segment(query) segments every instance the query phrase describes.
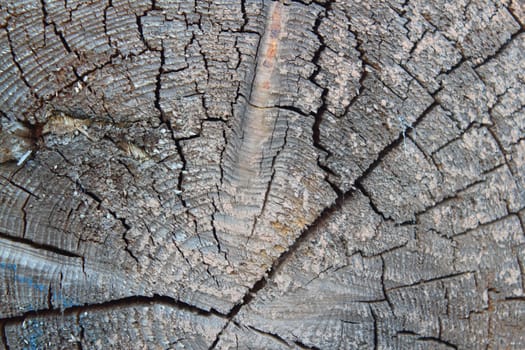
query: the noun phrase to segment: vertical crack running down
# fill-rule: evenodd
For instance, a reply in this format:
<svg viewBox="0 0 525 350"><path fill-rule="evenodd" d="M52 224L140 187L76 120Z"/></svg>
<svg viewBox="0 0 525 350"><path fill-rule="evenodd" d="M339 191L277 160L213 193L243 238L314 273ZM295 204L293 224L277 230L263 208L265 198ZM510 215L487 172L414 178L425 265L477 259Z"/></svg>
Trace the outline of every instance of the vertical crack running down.
<svg viewBox="0 0 525 350"><path fill-rule="evenodd" d="M326 149L321 143L321 137L320 126L323 120L323 116L327 109L325 99L328 92L328 88L324 88L321 96L322 104L318 110L314 115L314 123L312 127L312 134L313 142L314 146L318 149L323 153L326 154L326 158L332 156L332 152ZM343 193L341 189L335 184L330 180L330 176L338 176L327 166L321 163L321 155L319 155L317 159L317 165L325 172L325 176L324 180L329 184L337 196L341 196Z"/></svg>
<svg viewBox="0 0 525 350"><path fill-rule="evenodd" d="M52 304L53 296L52 285L50 282L48 286L47 304L48 309L52 310L53 308L53 302Z"/></svg>
<svg viewBox="0 0 525 350"><path fill-rule="evenodd" d="M246 0L241 0L240 7L241 5L241 10L243 21L243 23L240 28L240 33L245 32L245 29L248 23L248 16L246 10L246 3L245 5Z"/></svg>
<svg viewBox="0 0 525 350"><path fill-rule="evenodd" d="M328 17L328 13L331 9L332 1L324 5L324 11L319 15L314 24L313 31L320 43L320 44L313 57L312 62L316 67L316 68L308 79L314 84L322 88L321 100L321 104L316 113L311 113L314 118L314 122L312 126L312 137L314 146L321 151L321 154L325 154L328 159L333 154L321 144L321 131L320 129L323 117L327 110L327 105L326 100L329 89L326 87L322 87L314 80L322 70L319 62L323 53L327 46L319 30L323 20ZM332 189L338 196L342 195L342 190L330 180L330 176L338 176L330 168L321 162L321 155L319 155L317 159L317 164L325 173L325 181L329 184Z"/></svg>
<svg viewBox="0 0 525 350"><path fill-rule="evenodd" d="M28 195L25 200L21 208L23 225L22 230L22 238L25 238L26 236L28 223L26 207L31 197L31 196Z"/></svg>
<svg viewBox="0 0 525 350"><path fill-rule="evenodd" d="M381 284L383 295L389 307L392 312L394 311L394 307L388 295L388 292L386 288L385 282L386 266L385 261L383 255L380 255L381 261Z"/></svg>
<svg viewBox="0 0 525 350"><path fill-rule="evenodd" d="M279 156L283 149L286 147L289 129L288 121L286 121L286 129L285 129L283 142L272 158L270 169L271 169L270 179L269 180L266 189L264 193L263 202L260 211L254 218L251 231L246 241L247 245L255 233L258 221L265 211L268 201L272 186L273 181L275 176L275 166L276 160ZM269 148L271 151L273 148L274 133L277 128L277 123L279 119L279 116L276 117ZM262 168L262 163L260 164L261 168Z"/></svg>
<svg viewBox="0 0 525 350"><path fill-rule="evenodd" d="M126 219L117 217L116 213L110 210L108 210L113 217L119 221L120 221L125 230L122 235L122 238L125 243L125 245L124 249L130 256L130 257L134 259L138 266L139 260L137 256L133 253L129 247L130 246L130 242L128 238L127 237L127 233L130 231L132 227L126 223Z"/></svg>
<svg viewBox="0 0 525 350"><path fill-rule="evenodd" d="M378 326L379 328L378 321L378 317L372 307L372 305L369 305L370 312L372 316L373 320L374 334L373 340L374 344L374 350L380 349L379 348L379 331Z"/></svg>
<svg viewBox="0 0 525 350"><path fill-rule="evenodd" d="M79 350L82 350L82 342L85 338L85 330L81 322L80 318L81 312L77 312L75 317L77 326L79 330L78 337L77 341L76 342L77 345Z"/></svg>
<svg viewBox="0 0 525 350"><path fill-rule="evenodd" d="M108 25L107 27L108 21L108 11L113 5L112 0L108 0L107 4L103 11L103 21L104 32L107 39L108 46L112 48L113 48L113 45L111 41L111 37L108 32Z"/></svg>
<svg viewBox="0 0 525 350"><path fill-rule="evenodd" d="M124 231L121 237L125 244L124 249L137 264L139 264L138 257L129 249L130 242L126 235L130 231L132 227L126 223L126 218L119 217L116 212L108 208L104 208L115 220L119 221L124 228ZM68 177L66 178L70 179L73 183L80 188L81 192L91 198L94 202L98 203L97 209L101 207L103 200L96 194L85 188L82 184L79 179L74 180ZM84 260L83 263L84 266Z"/></svg>
<svg viewBox="0 0 525 350"><path fill-rule="evenodd" d="M4 322L0 322L0 337L4 346L5 346L5 349L8 350L10 349L8 343L7 337L5 329L6 323Z"/></svg>
<svg viewBox="0 0 525 350"><path fill-rule="evenodd" d="M62 44L66 52L75 54L76 58L80 60L80 55L75 51L71 48L64 35L62 31L58 29L57 24L53 21L49 21L48 16L45 0L40 0L42 10L44 27L47 26L52 26L54 34L58 37ZM44 44L46 44L46 35L44 29ZM106 14L104 11L104 17ZM105 20L104 23L105 26Z"/></svg>
<svg viewBox="0 0 525 350"><path fill-rule="evenodd" d="M157 76L156 75L155 95L155 99L154 104L160 115L161 122L168 123L167 119L160 103L161 96L160 95L162 84L161 79L164 72L165 58L165 51L164 44L161 40L160 60L160 64Z"/></svg>
<svg viewBox="0 0 525 350"><path fill-rule="evenodd" d="M21 80L31 92L32 95L36 98L38 98L34 93L32 88L28 81L20 64L16 56L12 40L10 30L9 32L7 25L4 29L7 35L6 36L9 46L9 51L11 55L12 60L16 67L19 72Z"/></svg>
<svg viewBox="0 0 525 350"><path fill-rule="evenodd" d="M181 195L180 198L181 202L183 206L186 210L188 209L187 204L184 198L181 194L182 194L183 188L184 175L187 171L187 162L182 148L181 141L182 140L175 139L174 136L173 131L171 128L170 124L168 123L169 128L172 132L172 137L174 138L176 149L182 163L182 167L181 168L178 176L177 189L177 193L175 194Z"/></svg>
<svg viewBox="0 0 525 350"><path fill-rule="evenodd" d="M216 224L215 226L216 215L218 211L217 207L215 203L215 201L212 197L212 207L213 205L214 212L211 217L211 223L213 236L215 240L217 243L218 253L223 254L223 255L225 259L228 263L229 264L227 252L222 249L220 240L219 239L217 233Z"/></svg>

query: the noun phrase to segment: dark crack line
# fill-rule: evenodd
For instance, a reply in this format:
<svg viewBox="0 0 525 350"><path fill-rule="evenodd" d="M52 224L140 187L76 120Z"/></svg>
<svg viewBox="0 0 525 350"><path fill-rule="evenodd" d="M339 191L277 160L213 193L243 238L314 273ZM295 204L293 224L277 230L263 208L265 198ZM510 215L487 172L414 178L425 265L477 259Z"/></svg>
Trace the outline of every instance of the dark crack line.
<svg viewBox="0 0 525 350"><path fill-rule="evenodd" d="M189 46L193 44L193 40L197 43L198 47L198 51L202 58L204 66L204 70L206 73L206 86L209 82L210 76L210 69L208 61L208 59L206 56L205 52L203 52L203 47L200 43L199 39L196 37L194 33L193 34L192 38L188 46ZM196 81L195 84L196 93L202 93L202 88L199 89L198 81Z"/></svg>
<svg viewBox="0 0 525 350"><path fill-rule="evenodd" d="M46 25L48 25L48 19L47 21L48 16L47 9L46 10L45 0L40 0L41 7L42 11L42 26L44 29L43 33L44 39L43 46L45 47L47 44L47 37L45 29Z"/></svg>
<svg viewBox="0 0 525 350"><path fill-rule="evenodd" d="M495 224L499 222L502 222L512 217L517 217L518 221L521 225L520 216L516 213L510 212L507 214L490 221L482 223L478 223L475 227L467 229L467 230L452 234L451 238L455 238L466 235L475 231L488 227Z"/></svg>
<svg viewBox="0 0 525 350"><path fill-rule="evenodd" d="M413 331L406 329L401 330L397 331L395 335L393 336L396 338L398 338L398 336L419 336L419 333L417 333Z"/></svg>
<svg viewBox="0 0 525 350"><path fill-rule="evenodd" d="M152 7L146 10L141 14L140 15L136 15L136 20L137 28L139 35L139 37L144 46L145 47L150 51L155 51L155 49L149 45L149 44L146 39L144 34L142 21L142 17L147 16L150 11L154 10L154 4L152 4Z"/></svg>
<svg viewBox="0 0 525 350"><path fill-rule="evenodd" d="M97 95L90 85L86 83L87 77L93 73L99 71L103 69L107 66L112 64L115 58L119 57L119 53L115 52L110 56L108 60L86 71L81 74L79 74L76 67L73 67L72 69L75 76L75 79L56 91L56 94L51 97L48 101L49 102L60 96L61 93L68 89L69 89L78 83L85 84L86 88L94 95ZM103 108L106 109L105 105L103 105Z"/></svg>
<svg viewBox="0 0 525 350"><path fill-rule="evenodd" d="M507 86L503 92L498 94L495 93L495 101L492 106L491 105L488 109L488 113L490 117L491 122L494 123L494 117L493 112L495 108L502 105L503 104L502 99L502 98L507 96L507 95L511 89L515 88L514 84L511 86ZM488 86L486 79L481 76L477 71L474 71L479 79L479 80L483 82L484 87ZM516 110L516 112L518 111L520 110ZM523 106L520 107L523 108Z"/></svg>
<svg viewBox="0 0 525 350"><path fill-rule="evenodd" d="M30 247L37 250L46 251L51 253L70 258L78 258L82 259L82 256L63 249L58 248L54 246L47 244L35 242L25 238L15 237L8 234L4 232L0 232L0 239L8 241L12 243L22 244Z"/></svg>
<svg viewBox="0 0 525 350"><path fill-rule="evenodd" d="M213 236L217 244L218 253L222 254L230 266L232 266L228 259L228 255L226 251L223 250L221 246L221 242L218 236L218 235L215 223L216 217L217 212L218 214L218 209L216 205L215 200L211 197L211 201L214 212L211 216L212 219L211 222Z"/></svg>
<svg viewBox="0 0 525 350"><path fill-rule="evenodd" d="M49 21L48 18L48 13L46 7L45 0L40 0L43 14L43 18L44 26L51 26L53 29L54 34L58 37L63 46L66 51L66 52L75 54L76 58L80 61L80 55L76 51L71 48L66 39L62 31L58 29L57 24L53 21Z"/></svg>
<svg viewBox="0 0 525 350"><path fill-rule="evenodd" d="M28 311L19 315L4 318L0 318L0 324L12 324L21 323L26 320L34 318L59 317L81 314L87 312L111 311L120 308L124 308L141 307L151 305L164 305L170 307L196 315L208 317L215 316L225 320L226 315L216 311L214 309L206 310L173 298L172 297L155 294L152 296L147 296L139 295L127 297L99 303L87 304L61 309L40 310Z"/></svg>
<svg viewBox="0 0 525 350"><path fill-rule="evenodd" d="M264 194L263 200L263 204L261 208L260 213L254 219L251 232L246 242L247 245L255 233L257 225L258 219L264 214L269 198L275 174L275 167L276 161L282 151L286 148L287 140L289 129L289 123L285 118L286 122L286 126L283 144L272 158L271 167L270 167L272 171L270 179L268 182L266 190ZM272 147L274 139L274 135L276 128L277 123L279 120L279 115L278 115L273 126L269 149L272 150ZM261 159L261 163L265 160L263 156ZM262 164L260 167L262 168Z"/></svg>
<svg viewBox="0 0 525 350"><path fill-rule="evenodd" d="M210 278L215 282L216 285L220 290L221 286L215 275L210 271L210 264L207 263L204 257L204 253L201 248L199 250L200 262L205 266L206 270L205 270L209 277ZM200 246L204 247L200 234L197 231L197 222L194 218L195 230L197 239L198 238Z"/></svg>
<svg viewBox="0 0 525 350"><path fill-rule="evenodd" d="M77 343L78 349L80 350L84 349L82 347L82 342L85 338L85 330L81 322L80 318L81 312L77 312L76 315L75 319L78 329L79 327L78 337L79 337L76 343Z"/></svg>
<svg viewBox="0 0 525 350"><path fill-rule="evenodd" d="M255 332L260 334L265 337L269 337L280 344L285 346L290 349L290 344L284 339L277 334L275 333L267 332L250 325L246 326L248 328Z"/></svg>
<svg viewBox="0 0 525 350"><path fill-rule="evenodd" d="M319 226L331 217L334 213L340 209L343 201L347 199L346 196L342 196L337 199L335 204L329 207L325 208L315 221L311 225L305 229L292 245L275 260L271 267L267 270L265 275L256 282L245 294L241 302L235 305L227 315L229 322L233 320L243 307L247 306L255 297L257 293L267 285L268 281L272 280L274 276L283 264L287 261L289 257L293 255L297 249L301 246L303 242L308 240L311 235L316 231ZM213 350L220 337L220 333L214 343L216 344L209 348Z"/></svg>
<svg viewBox="0 0 525 350"><path fill-rule="evenodd" d="M302 342L298 340L295 340L294 343L297 346L302 349L307 350L322 350L318 347L314 346L309 346Z"/></svg>
<svg viewBox="0 0 525 350"><path fill-rule="evenodd" d="M431 155L424 149L423 148L420 143L417 142L417 138L415 134L416 132L412 129L407 135L406 137L413 143L416 148L424 157L427 161L433 165L435 170L441 174L442 177L443 175L440 170L440 167L432 155ZM435 200L435 197L433 193L432 193L429 188L428 191L433 200Z"/></svg>
<svg viewBox="0 0 525 350"><path fill-rule="evenodd" d="M475 129L479 129L482 127L478 122L474 121L469 123L465 128L462 128L461 133L452 139L451 139L443 144L433 151L430 155L430 157L432 157L437 153L446 148L452 144L459 141L460 140L468 133L472 130ZM455 122L457 122L457 120L453 118L449 118Z"/></svg>
<svg viewBox="0 0 525 350"><path fill-rule="evenodd" d="M463 272L459 272L440 276L428 279L422 279L416 282L410 284L397 286L396 287L388 288L387 287L386 292L390 293L390 292L399 290L428 284L430 283L442 281L448 279L452 279L466 275L472 274L476 274L476 271L461 271Z"/></svg>
<svg viewBox="0 0 525 350"><path fill-rule="evenodd" d="M40 199L40 197L21 185L20 185L15 182L10 178L8 178L2 175L0 175L0 179L1 178L5 180L11 185L21 190L25 193L26 193L31 197L33 197L38 200Z"/></svg>
<svg viewBox="0 0 525 350"><path fill-rule="evenodd" d="M523 296L515 296L511 297L505 297L504 299L496 301L499 303L514 302L518 301L523 302L525 302L525 297Z"/></svg>
<svg viewBox="0 0 525 350"><path fill-rule="evenodd" d="M6 324L5 322L0 321L0 338L2 342L5 347L5 350L9 350L10 349L9 344L8 342L5 328Z"/></svg>
<svg viewBox="0 0 525 350"><path fill-rule="evenodd" d="M312 126L312 137L314 146L318 149L328 157L332 156L332 152L331 152L322 145L321 141L321 137L320 126L323 120L323 116L327 110L326 97L328 92L328 88L324 88L321 97L322 104L318 110L314 115L314 122ZM318 155L317 160L317 165L325 172L325 176L324 180L329 184L332 189L338 196L342 195L341 189L330 180L330 176L338 176L327 166L321 163L321 155Z"/></svg>
<svg viewBox="0 0 525 350"><path fill-rule="evenodd" d="M486 180L486 176L506 166L504 163L497 165L493 168L487 170L482 173L483 177L478 180L468 184L461 188L455 190L451 195L443 197L443 198L429 206L424 208L421 210L414 213L416 219L421 215L446 203L453 200L460 198L462 193L476 186L485 182Z"/></svg>
<svg viewBox="0 0 525 350"><path fill-rule="evenodd" d="M181 140L179 140L174 137L173 130L168 122L167 124L172 134L172 137L175 143L176 149L182 163L182 167L181 168L178 176L177 187L178 194L181 202L186 211L188 211L188 207L183 195L181 195L183 191L184 174L187 172L187 162L183 150L181 143Z"/></svg>
<svg viewBox="0 0 525 350"><path fill-rule="evenodd" d="M240 4L241 8L242 17L243 19L243 23L240 28L240 32L245 32L246 29L245 29L248 24L249 20L246 10L246 0L241 0Z"/></svg>
<svg viewBox="0 0 525 350"><path fill-rule="evenodd" d="M314 229L319 226L319 224L318 219L321 220L324 215L328 215L329 216L331 212L327 212L323 211L319 217L319 218L314 221L314 222L305 232L307 233L312 230L316 230ZM342 194L340 190L338 193L339 204L342 204L344 200L345 195L346 196L353 193L352 190L350 191ZM181 183L182 185L182 171L179 177L179 189L181 189L182 191ZM275 266L275 270L279 268L279 264L275 264L272 267L272 271L271 269L270 273L273 271ZM3 333L3 337L5 337L5 331L3 327L2 326ZM429 339L421 338L419 339L426 340L435 340L433 339ZM378 160L381 160L382 158L381 154L378 158ZM122 221L123 224L126 228L126 225L125 221ZM182 152L183 151L178 152L181 154L181 158L183 157ZM183 159L184 167L186 164L185 159L184 161ZM317 130L319 127L320 121L317 125ZM118 220L122 220L120 219L118 219L114 213L112 213ZM219 337L218 336L215 342L216 343L219 339ZM254 290L255 294L260 288L256 290ZM296 242L304 235L302 233L301 236ZM271 275L269 274L268 278L271 278ZM176 145L178 146L177 149L179 149L180 145ZM335 205L334 203L334 207L337 206L337 202ZM337 208L332 211L334 211L338 209L338 206ZM284 259L283 261L280 263L284 263ZM191 306L189 307L193 308L195 307ZM236 316L232 314L232 318L234 316ZM238 311L237 309L237 313L240 309L240 307ZM288 250L291 251L292 251L292 249ZM244 2L243 0L243 4L244 6ZM161 68L162 70L162 66L161 64ZM323 102L323 106L325 105ZM366 170L370 169L370 167ZM261 286L261 288L263 287L265 286ZM249 300L253 299L253 297ZM325 4L324 4L325 6L327 5ZM139 18L136 19L139 20ZM263 283L266 284L266 282ZM242 304L241 308L243 306ZM317 119L316 122L317 124ZM220 250L220 245L219 248ZM162 298L164 297L159 297ZM225 315L220 315L223 316ZM153 6L155 6L154 4ZM320 149L322 149L321 147ZM341 199L342 197L343 199ZM285 252L284 254L286 254ZM249 302L248 300L247 302ZM297 345L299 345L298 343ZM364 74L363 75L364 77ZM366 174L366 171L365 172ZM185 203L184 204L185 206ZM295 243L294 244L295 246ZM257 286L257 283L256 284ZM254 286L255 288L255 285ZM7 343L6 344L7 346Z"/></svg>
<svg viewBox="0 0 525 350"><path fill-rule="evenodd" d="M373 69L376 69L377 65L369 61L367 57L365 49L363 47L364 42L359 36L356 30L352 29L350 19L346 13L345 14L349 22L347 29L355 38L357 44L355 47L356 51L359 52L359 59L361 62L361 75L359 79L359 86L356 95L351 99L349 103L346 107L343 115L347 115L350 109L357 101L364 91L365 87L364 83L368 76L368 71L367 66Z"/></svg>
<svg viewBox="0 0 525 350"><path fill-rule="evenodd" d="M379 348L379 322L378 317L371 304L369 304L369 309L373 319L373 336L374 350L380 349Z"/></svg>
<svg viewBox="0 0 525 350"><path fill-rule="evenodd" d="M162 78L164 72L165 60L165 53L164 44L161 40L160 60L160 64L157 76L156 75L155 92L155 100L154 102L155 108L159 111L161 122L168 123L168 121L160 102L161 100Z"/></svg>
<svg viewBox="0 0 525 350"><path fill-rule="evenodd" d="M342 266L336 267L334 270L334 266L329 266L326 268L315 274L317 275L313 277L307 281L303 284L302 284L301 288L305 288L314 281L318 280L320 277L328 271L333 269L333 271L334 273L341 269L345 267L346 266Z"/></svg>
<svg viewBox="0 0 525 350"><path fill-rule="evenodd" d="M523 235L525 236L525 224L524 220L520 214L521 212L524 208L523 208L516 214L518 217L518 219L520 223ZM524 283L525 286L525 277L523 281ZM525 273L522 275L525 276ZM525 292L525 287L524 290Z"/></svg>
<svg viewBox="0 0 525 350"><path fill-rule="evenodd" d="M27 79L25 76L24 72L16 56L12 40L10 30L9 32L7 25L5 28L6 36L9 46L9 51L11 55L13 62L19 71L20 77L22 81L30 91L33 96L38 99Z"/></svg>
<svg viewBox="0 0 525 350"><path fill-rule="evenodd" d="M313 144L321 153L317 158L317 166L324 171L325 175L324 179L336 194L338 196L342 195L342 192L340 188L330 180L330 176L337 176L330 168L321 162L321 155L325 154L327 158L332 156L332 152L322 145L320 126L323 120L324 115L328 109L326 99L330 88L324 87L320 96L321 104L315 113L309 113L314 117L314 122L312 126L312 134ZM330 49L327 45L319 29L323 21L328 18L328 13L330 12L333 1L330 1L322 6L324 10L317 18L314 24L312 31L316 36L320 44L315 52L311 61L316 67L312 73L308 80L317 86L322 87L316 82L316 78L322 69L321 65L319 63L321 56L326 49ZM304 113L298 111L299 115ZM345 106L345 111L349 107Z"/></svg>
<svg viewBox="0 0 525 350"><path fill-rule="evenodd" d="M80 181L80 179L73 179L67 176L63 175L57 173L52 169L48 167L51 172L59 177L65 178L69 180L73 183L79 188L82 193L94 201L97 205L97 209L104 209L108 213L116 220L120 222L124 229L124 231L122 235L122 239L125 243L124 250L138 265L139 263L138 257L129 249L130 242L126 235L133 227L126 223L126 218L120 217L118 215L115 211L102 205L103 199L93 192L85 188ZM61 153L57 152L59 155L63 156Z"/></svg>
<svg viewBox="0 0 525 350"><path fill-rule="evenodd" d="M523 33L524 33L524 29L520 26L520 28L510 36L511 37L497 49L495 53L488 56L480 63L471 67L475 70L480 67L488 63L492 60L496 58L503 53L506 49L515 39L517 37ZM516 23L520 24L520 21Z"/></svg>
<svg viewBox="0 0 525 350"><path fill-rule="evenodd" d="M327 9L334 1L328 1L320 0L322 1L316 0L288 0L292 3L295 3L303 5L307 7L312 3L317 5L323 8L323 9ZM284 3L286 3L286 1L282 0Z"/></svg>
<svg viewBox="0 0 525 350"><path fill-rule="evenodd" d="M53 296L52 283L49 283L48 289L47 302L47 306L49 310L53 309L53 302L52 304Z"/></svg>
<svg viewBox="0 0 525 350"><path fill-rule="evenodd" d="M520 26L523 29L525 25L525 23L519 18L517 14L515 14L513 10L509 7L511 6L507 6L505 7L509 13L513 18ZM519 1L517 1L518 6L519 5Z"/></svg>
<svg viewBox="0 0 525 350"><path fill-rule="evenodd" d="M501 153L503 161L504 161L512 176L516 179L518 179L521 175L516 173L515 171L509 162L507 158L508 154L503 146L502 142L500 140L497 136L496 132L493 131L491 127L486 127L487 132L491 135L499 149Z"/></svg>
<svg viewBox="0 0 525 350"><path fill-rule="evenodd" d="M111 36L109 35L107 26L108 20L108 11L113 5L112 0L108 0L107 3L107 7L106 5L103 11L103 21L102 19L104 29L104 33L107 39L107 43L109 47L116 49L113 45L111 41Z"/></svg>
<svg viewBox="0 0 525 350"><path fill-rule="evenodd" d="M355 184L354 182L354 187L360 191L365 197L367 197L370 206L373 211L382 218L384 222L393 221L391 218L387 218L387 216L381 211L379 209L373 201L371 195L361 182L356 182Z"/></svg>
<svg viewBox="0 0 525 350"><path fill-rule="evenodd" d="M224 166L223 168L224 160L224 156L226 149L228 145L228 141L225 128L223 128L222 131L222 136L224 141L224 145L221 151L220 156L219 168L220 170L220 188L224 187L223 186L224 178ZM219 189L218 192L219 194Z"/></svg>
<svg viewBox="0 0 525 350"><path fill-rule="evenodd" d="M214 340L208 349L209 350L215 349L223 333L226 329L230 323L230 321L229 319L222 328L217 334Z"/></svg>
<svg viewBox="0 0 525 350"><path fill-rule="evenodd" d="M240 303L236 304L230 311L227 316L230 321L234 319L241 309L250 303L258 292L265 287L268 282L272 280L274 276L286 262L290 257L294 255L298 248L312 235L342 207L344 203L350 199L357 189L353 188L338 196L333 204L325 208L311 224L305 229L301 233L291 246L276 259L270 268L266 272L248 291L244 296ZM381 151L375 161L370 164L366 170L356 179L355 183L359 183L375 169L385 157L385 156L402 142L401 132L398 137ZM414 121L413 126L417 125L417 123L429 113L431 105ZM392 305L385 294L386 300L392 308Z"/></svg>
<svg viewBox="0 0 525 350"><path fill-rule="evenodd" d="M439 338L435 337L418 337L417 340L427 342L433 342L438 343L445 346L445 347L453 349L458 349L458 347L454 344Z"/></svg>
<svg viewBox="0 0 525 350"><path fill-rule="evenodd" d="M183 258L189 266L189 267L193 269L194 267L189 260L185 255L176 242L172 239L175 246L175 247L179 253Z"/></svg>
<svg viewBox="0 0 525 350"><path fill-rule="evenodd" d="M115 211L111 210L108 208L106 208L109 213L115 220L119 221L124 228L124 232L123 232L121 237L125 244L124 250L126 251L131 258L135 261L137 265L139 265L139 261L138 257L134 254L130 248L130 241L127 237L128 232L132 229L132 228L133 227L126 223L126 218L119 217Z"/></svg>
<svg viewBox="0 0 525 350"><path fill-rule="evenodd" d="M126 251L131 258L135 261L138 266L139 264L139 260L137 256L132 252L129 246L130 246L130 240L126 237L129 230L127 230L122 234L122 238L125 244L124 250Z"/></svg>
<svg viewBox="0 0 525 350"><path fill-rule="evenodd" d="M222 330L218 333L216 338L209 348L209 350L215 349L216 346L219 341L221 336L226 328L232 323L236 315L238 314L242 307L246 305L252 301L256 293L265 286L267 282L265 278L263 277L254 284L244 296L241 303L234 306L231 310L226 316L227 318L227 322L224 326Z"/></svg>
<svg viewBox="0 0 525 350"><path fill-rule="evenodd" d="M391 311L394 312L395 309L393 304L389 297L385 282L386 268L386 264L384 259L383 252L381 255L380 253L381 265L381 285L384 298L388 305Z"/></svg>

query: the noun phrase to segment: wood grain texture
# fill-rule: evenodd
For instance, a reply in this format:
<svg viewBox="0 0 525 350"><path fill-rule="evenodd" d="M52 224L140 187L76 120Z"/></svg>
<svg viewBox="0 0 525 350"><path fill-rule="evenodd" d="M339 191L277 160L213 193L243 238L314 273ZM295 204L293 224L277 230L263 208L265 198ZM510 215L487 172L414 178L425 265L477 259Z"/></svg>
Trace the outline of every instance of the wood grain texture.
<svg viewBox="0 0 525 350"><path fill-rule="evenodd" d="M525 282L525 60L524 8L520 1L357 1L345 0L97 1L0 1L0 348L13 349L241 349L419 349L524 348Z"/></svg>

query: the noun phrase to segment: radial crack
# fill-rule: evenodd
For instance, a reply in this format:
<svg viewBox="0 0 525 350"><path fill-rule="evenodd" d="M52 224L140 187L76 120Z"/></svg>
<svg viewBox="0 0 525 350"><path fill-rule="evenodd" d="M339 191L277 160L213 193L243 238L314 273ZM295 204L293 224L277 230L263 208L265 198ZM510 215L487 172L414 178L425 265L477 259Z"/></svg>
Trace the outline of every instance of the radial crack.
<svg viewBox="0 0 525 350"><path fill-rule="evenodd" d="M203 309L168 296L155 294L151 296L136 295L114 300L106 301L101 303L97 303L73 306L62 309L52 309L28 311L20 315L4 318L0 318L0 324L11 324L23 321L35 317L69 316L91 311L113 310L119 307L126 307L141 306L155 304L165 305L171 307L197 315L204 316L216 316L224 320L227 316L213 309L209 310Z"/></svg>
<svg viewBox="0 0 525 350"><path fill-rule="evenodd" d="M35 249L42 250L53 253L54 254L63 256L71 258L82 258L82 256L63 249L58 248L54 246L47 244L35 242L25 238L14 237L3 232L0 232L0 239L15 243L17 243L25 245Z"/></svg>

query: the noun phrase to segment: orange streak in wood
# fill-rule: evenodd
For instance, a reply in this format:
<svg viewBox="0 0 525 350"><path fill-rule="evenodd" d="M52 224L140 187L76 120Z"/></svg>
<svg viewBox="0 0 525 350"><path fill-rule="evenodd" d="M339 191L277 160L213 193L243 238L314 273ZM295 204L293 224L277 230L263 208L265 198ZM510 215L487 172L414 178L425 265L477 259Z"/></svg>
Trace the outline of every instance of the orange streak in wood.
<svg viewBox="0 0 525 350"><path fill-rule="evenodd" d="M265 54L263 62L263 66L270 68L270 67L274 66L278 50L279 36L281 31L282 11L282 4L276 4L273 9L271 16L270 24L268 30L269 30L268 45Z"/></svg>

